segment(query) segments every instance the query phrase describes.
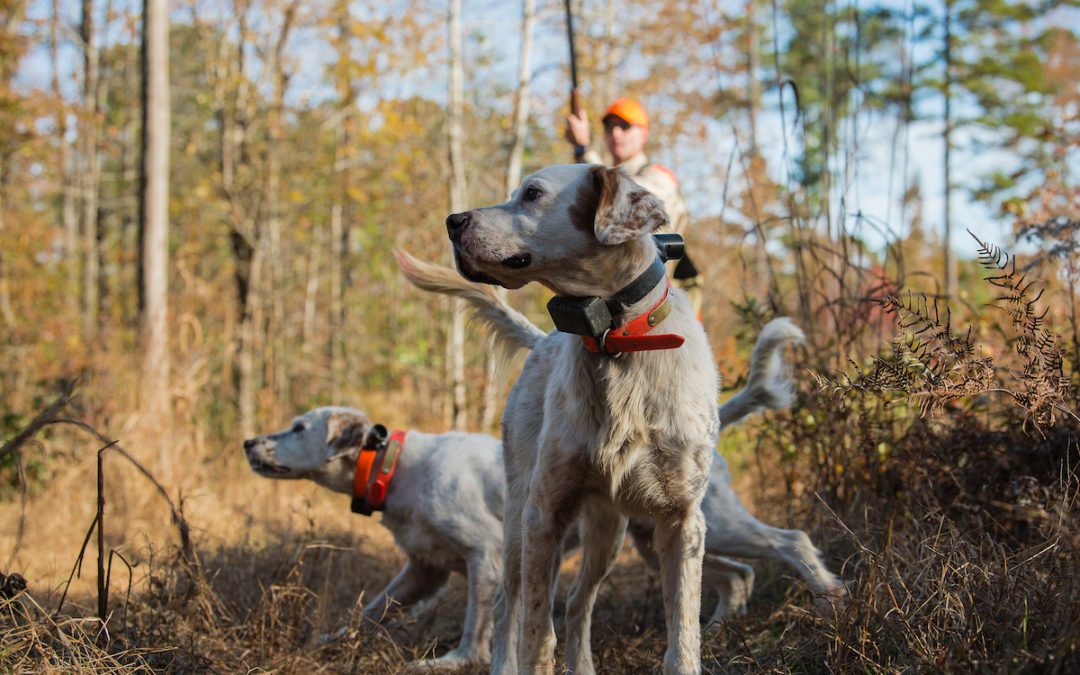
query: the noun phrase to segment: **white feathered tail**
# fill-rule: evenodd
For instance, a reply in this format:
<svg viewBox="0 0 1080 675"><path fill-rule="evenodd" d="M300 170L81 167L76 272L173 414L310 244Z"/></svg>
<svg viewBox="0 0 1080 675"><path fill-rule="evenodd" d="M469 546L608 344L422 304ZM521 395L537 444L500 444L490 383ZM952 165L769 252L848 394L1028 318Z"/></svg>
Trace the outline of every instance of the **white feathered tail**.
<svg viewBox="0 0 1080 675"><path fill-rule="evenodd" d="M753 348L747 385L744 389L719 407L718 411L722 427L733 424L746 416L767 409L781 409L789 407L794 401L795 393L792 383L787 375L782 356L783 348L790 344L798 344L805 339L803 332L790 318L781 317L771 321L764 326Z"/></svg>

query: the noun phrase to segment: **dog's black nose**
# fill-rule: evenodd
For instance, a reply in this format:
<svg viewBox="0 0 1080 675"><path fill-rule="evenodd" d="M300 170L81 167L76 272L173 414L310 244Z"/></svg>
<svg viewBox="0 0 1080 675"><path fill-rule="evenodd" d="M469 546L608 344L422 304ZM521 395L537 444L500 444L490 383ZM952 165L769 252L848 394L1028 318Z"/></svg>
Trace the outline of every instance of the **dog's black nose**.
<svg viewBox="0 0 1080 675"><path fill-rule="evenodd" d="M452 242L457 243L460 239L464 231L471 221L471 216L469 212L448 215L446 219L446 224L449 237Z"/></svg>
<svg viewBox="0 0 1080 675"><path fill-rule="evenodd" d="M249 450L253 448L256 443L256 439L245 439L243 442L243 446L245 450Z"/></svg>

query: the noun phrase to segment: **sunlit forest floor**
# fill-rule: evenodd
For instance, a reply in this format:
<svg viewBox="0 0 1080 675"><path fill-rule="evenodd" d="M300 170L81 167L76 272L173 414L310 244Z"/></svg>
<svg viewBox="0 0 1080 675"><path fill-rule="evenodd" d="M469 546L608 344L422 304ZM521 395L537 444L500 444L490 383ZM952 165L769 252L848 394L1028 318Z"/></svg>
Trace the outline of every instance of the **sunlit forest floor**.
<svg viewBox="0 0 1080 675"><path fill-rule="evenodd" d="M6 569L24 574L30 591L3 605L4 665L12 671L101 672L149 668L160 672L400 672L414 659L445 653L455 645L462 626L466 590L460 576L418 612L392 612L381 627L359 621L361 600L383 586L403 562L388 531L375 520L350 514L347 499L306 482L274 482L253 475L239 451L179 467L183 514L190 525L196 563L185 562L179 554L177 533L157 492L116 456L106 463L106 547L118 549L134 566L131 579L119 559L113 559L108 632L97 623L93 539L60 613L55 612L95 508L93 445L82 441L81 458L44 492L30 496L21 546ZM1080 660L1076 511L1078 488L1075 473L1048 481L1060 435L1001 452L1003 436L981 438L996 460L952 445L970 457L971 472L932 466L947 453L928 440L926 461L911 463L901 454L889 470L890 489L836 513L761 446L770 429L793 422L789 413L767 414L725 434L720 448L733 467L737 491L756 515L777 526L804 528L851 591L851 598L834 609L817 602L785 566L756 562L757 581L747 616L731 619L702 642L705 672L946 671L1075 672ZM599 597L594 616L593 649L599 673L658 672L665 644L660 582L627 545ZM574 552L563 562L555 629L562 645L562 602L579 558ZM20 508L17 498L2 505L0 519L5 534L18 531ZM973 474L982 477L982 493L947 484ZM322 644L319 637L347 625L353 629L339 642ZM1031 479L996 482L1020 462Z"/></svg>

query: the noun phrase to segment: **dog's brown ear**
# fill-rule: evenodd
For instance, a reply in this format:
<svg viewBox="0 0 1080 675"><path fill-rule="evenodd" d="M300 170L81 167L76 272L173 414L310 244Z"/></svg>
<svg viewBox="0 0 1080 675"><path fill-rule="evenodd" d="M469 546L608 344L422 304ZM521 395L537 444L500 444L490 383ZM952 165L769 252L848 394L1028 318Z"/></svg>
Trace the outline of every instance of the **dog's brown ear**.
<svg viewBox="0 0 1080 675"><path fill-rule="evenodd" d="M327 419L327 432L326 441L328 446L339 451L355 447L359 449L365 441L371 422L364 417L349 413L335 412L329 415Z"/></svg>
<svg viewBox="0 0 1080 675"><path fill-rule="evenodd" d="M591 170L591 178L598 197L593 229L599 242L608 245L616 245L650 233L668 224L669 220L662 202L652 194L631 180L625 173L618 169L597 166Z"/></svg>

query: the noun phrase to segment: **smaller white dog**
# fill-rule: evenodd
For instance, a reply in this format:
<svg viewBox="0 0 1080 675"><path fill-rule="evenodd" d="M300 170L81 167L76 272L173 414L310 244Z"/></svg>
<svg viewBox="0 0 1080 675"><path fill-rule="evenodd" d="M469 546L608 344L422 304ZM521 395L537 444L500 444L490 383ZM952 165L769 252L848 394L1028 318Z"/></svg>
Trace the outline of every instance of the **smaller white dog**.
<svg viewBox="0 0 1080 675"><path fill-rule="evenodd" d="M502 518L504 497L503 456L499 440L482 434L450 433L435 435L409 430L403 442L385 500L382 521L406 555L406 564L381 592L363 607L364 619L380 621L392 601L406 607L431 596L443 586L452 570L466 575L468 585L468 599L463 633L457 649L417 665L446 669L490 662L493 596L501 580ZM334 491L354 496L354 479L361 450L377 441L375 423L362 411L339 407L319 407L295 419L289 429L243 441L250 467L261 476L279 479L309 479Z"/></svg>
<svg viewBox="0 0 1080 675"><path fill-rule="evenodd" d="M467 576L468 596L463 634L458 647L442 657L421 662L421 666L439 669L490 663L493 597L500 582L505 488L502 449L499 440L483 434L450 433L437 435L408 431L386 496L382 521L407 556L406 565L363 609L365 619L379 621L392 600L404 607L434 595L454 570ZM752 567L725 556L780 559L792 565L815 593L842 593L840 581L828 571L806 533L772 528L756 520L742 505L731 487L731 478L723 457L715 456L702 506L707 528L702 586L714 588L718 598L711 622L744 612L755 581ZM308 479L337 492L354 495L354 480L361 449L378 443L381 437L379 426L358 409L322 406L298 417L288 429L244 441L245 452L252 469L262 476L279 479ZM801 331L785 318L768 323L755 345L747 387L719 408L719 418L724 427L762 409L787 407L791 399L790 385L784 375L780 353L785 345L802 338ZM627 529L640 555L656 570L658 563L652 544L654 525L634 518Z"/></svg>

